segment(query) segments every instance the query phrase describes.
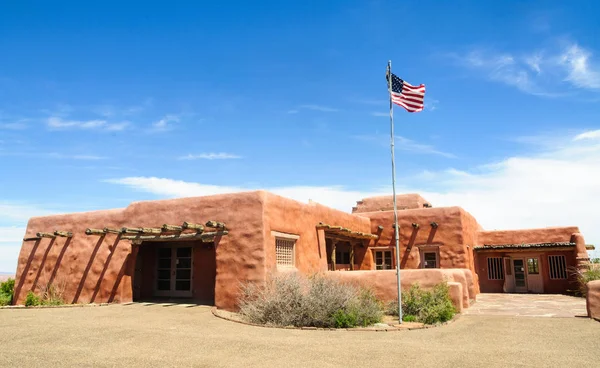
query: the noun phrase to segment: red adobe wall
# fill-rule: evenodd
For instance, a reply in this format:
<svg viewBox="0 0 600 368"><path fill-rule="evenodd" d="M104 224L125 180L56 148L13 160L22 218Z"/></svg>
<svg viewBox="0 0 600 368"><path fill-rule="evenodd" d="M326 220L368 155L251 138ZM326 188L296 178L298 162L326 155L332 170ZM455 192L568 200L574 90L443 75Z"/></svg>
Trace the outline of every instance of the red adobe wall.
<svg viewBox="0 0 600 368"><path fill-rule="evenodd" d="M133 203L125 209L110 210L32 218L28 224L25 237L34 237L36 232L48 232L56 230L72 231L74 235L72 239L58 238L24 242L19 257L16 278L16 303L22 303L35 281L51 280L65 284L65 301L79 303L115 301L126 302L132 300L131 280L134 270L134 261L127 258L132 249L129 241L116 241L116 235L108 234L104 237L84 235L85 228L156 227L166 224L180 224L184 221L203 223L210 219L225 222L230 230L229 235L223 236L216 247L216 259L217 271L215 289L215 305L224 308L234 308L240 280L263 281L266 276L263 223L263 208L266 192L257 191L242 193Z"/></svg>
<svg viewBox="0 0 600 368"><path fill-rule="evenodd" d="M469 294L469 290L473 290L472 280L473 280L470 270L462 269L426 269L412 270L401 270L401 280L402 290L406 291L415 283L426 289L430 289L437 284L442 282L447 281L450 287L450 292L453 303L459 312L464 308L469 307L470 301L475 299L475 294ZM359 285L363 287L371 289L380 300L387 302L397 300L397 287L396 274L395 270L378 270L372 271L326 272L327 276L341 281Z"/></svg>
<svg viewBox="0 0 600 368"><path fill-rule="evenodd" d="M465 268L470 269L471 260L469 254L471 248L466 249L466 240L473 240L465 235L465 227L470 231L469 225L463 225L463 218L471 217L461 207L445 207L443 208L426 208L410 210L398 210L398 220L400 228L401 267L407 269L420 268L420 254L417 245L431 244L440 246L440 268ZM371 229L372 233L378 233L379 224L384 228L378 240L371 244L376 247L395 247L393 211L364 212L359 215L371 218ZM373 256L370 251L365 256L361 269L365 270L374 269ZM435 229L429 223L436 222L439 226ZM420 224L418 229L413 228L412 223ZM408 253L407 249L409 243L412 245Z"/></svg>
<svg viewBox="0 0 600 368"><path fill-rule="evenodd" d="M588 314L588 317L595 319L600 321L600 280L596 280L594 281L588 282L587 287L586 305Z"/></svg>
<svg viewBox="0 0 600 368"><path fill-rule="evenodd" d="M380 211L386 211L393 210L393 195L387 195L385 196L378 196L365 198L357 202L357 206L353 208L353 213L373 212ZM397 208L399 209L418 209L423 208L425 203L430 203L418 194L414 193L412 194L401 194L396 196Z"/></svg>
<svg viewBox="0 0 600 368"><path fill-rule="evenodd" d="M510 254L522 253L524 255L533 255L539 257L544 286L544 293L565 293L576 288L576 279L570 272L567 280L551 280L549 274L548 255L564 255L568 270L577 267L576 256L579 248L574 246L573 250L558 250L554 249L540 250L527 250L525 254L520 249L513 250L507 249L503 252L477 252L477 271L482 292L503 292L504 280L487 280L487 257L504 257ZM479 246L488 245L558 242L573 242L585 244L583 238L579 233L579 228L573 227L554 227L535 229L491 231L479 231L477 241Z"/></svg>
<svg viewBox="0 0 600 368"><path fill-rule="evenodd" d="M511 230L491 231L478 231L478 245L489 245L512 244L531 243L554 242L570 242L571 238L574 233L579 233L578 227L573 226L571 227L553 227L534 229Z"/></svg>
<svg viewBox="0 0 600 368"><path fill-rule="evenodd" d="M269 271L276 271L275 237L271 235L271 231L299 235L296 245L296 268L303 273L312 273L327 270L327 260L324 231L316 229L316 225L321 222L331 225L345 227L354 231L365 232L371 232L370 219L350 214L315 203L306 204L266 192L264 206L264 230L266 266ZM357 247L356 253L361 250Z"/></svg>

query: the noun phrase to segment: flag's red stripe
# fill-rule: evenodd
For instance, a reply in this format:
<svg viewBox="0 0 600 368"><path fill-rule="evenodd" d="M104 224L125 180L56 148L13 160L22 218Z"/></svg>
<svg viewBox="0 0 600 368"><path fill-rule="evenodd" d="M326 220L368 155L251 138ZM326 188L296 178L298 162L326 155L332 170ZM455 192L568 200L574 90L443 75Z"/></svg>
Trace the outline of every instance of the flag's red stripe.
<svg viewBox="0 0 600 368"><path fill-rule="evenodd" d="M407 106L402 103L395 103L398 105L403 107L409 112L418 112L423 110L423 107L419 108L415 108L409 107Z"/></svg>
<svg viewBox="0 0 600 368"><path fill-rule="evenodd" d="M414 107L420 107L424 105L422 101L418 102L411 101L401 98L392 98L393 101L403 102L404 103L410 105Z"/></svg>
<svg viewBox="0 0 600 368"><path fill-rule="evenodd" d="M424 106L423 104L416 104L401 100L394 99L391 101L397 104L401 104L404 106L416 109L421 108L425 107Z"/></svg>
<svg viewBox="0 0 600 368"><path fill-rule="evenodd" d="M401 93L403 94L415 96L420 97L424 96L424 91L423 93L412 91L406 91L403 89Z"/></svg>
<svg viewBox="0 0 600 368"><path fill-rule="evenodd" d="M408 102L419 104L423 104L424 103L424 99L422 97L418 97L406 96L403 94L392 94L392 97L396 99L400 99L404 100Z"/></svg>
<svg viewBox="0 0 600 368"><path fill-rule="evenodd" d="M425 86L424 85L418 86L412 86L404 82L403 87L408 89L411 90L420 90L424 91L425 90Z"/></svg>

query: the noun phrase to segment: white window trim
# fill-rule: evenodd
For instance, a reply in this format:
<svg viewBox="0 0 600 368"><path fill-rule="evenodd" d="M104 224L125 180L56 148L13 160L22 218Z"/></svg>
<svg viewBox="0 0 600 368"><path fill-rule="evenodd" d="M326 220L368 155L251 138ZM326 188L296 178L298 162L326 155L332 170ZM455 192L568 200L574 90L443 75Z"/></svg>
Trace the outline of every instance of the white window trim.
<svg viewBox="0 0 600 368"><path fill-rule="evenodd" d="M271 231L271 235L278 238L281 238L293 240L297 240L301 237L299 235L295 234L287 233L276 231Z"/></svg>

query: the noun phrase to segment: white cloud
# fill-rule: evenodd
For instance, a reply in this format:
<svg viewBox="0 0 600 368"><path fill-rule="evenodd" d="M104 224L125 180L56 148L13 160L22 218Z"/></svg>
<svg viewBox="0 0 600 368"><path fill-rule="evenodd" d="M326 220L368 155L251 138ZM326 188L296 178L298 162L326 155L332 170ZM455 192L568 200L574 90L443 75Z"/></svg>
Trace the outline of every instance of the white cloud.
<svg viewBox="0 0 600 368"><path fill-rule="evenodd" d="M583 48L576 43L569 43L564 47L557 47L551 50L542 49L519 55L508 53L499 53L487 50L475 49L463 55L452 54L452 57L458 60L460 64L471 69L480 71L489 79L515 87L524 92L535 95L550 97L565 96L563 82L568 82L571 86L582 89L593 90L600 89L600 64L594 64L591 60L592 52Z"/></svg>
<svg viewBox="0 0 600 368"><path fill-rule="evenodd" d="M395 136L395 146L396 150L401 150L421 154L430 154L437 155L448 158L456 158L455 155L450 153L441 151L430 145L418 143L410 139L400 136ZM355 139L372 142L382 145L389 146L390 139L388 135L378 134L371 135L365 135L353 136Z"/></svg>
<svg viewBox="0 0 600 368"><path fill-rule="evenodd" d="M157 121L152 124L152 128L151 131L156 132L162 132L167 131L173 129L173 123L176 123L180 121L178 116L174 115L165 115L164 117Z"/></svg>
<svg viewBox="0 0 600 368"><path fill-rule="evenodd" d="M0 244L3 243L13 242L18 241L19 243L25 233L25 228L23 227L11 226L13 227L0 227Z"/></svg>
<svg viewBox="0 0 600 368"><path fill-rule="evenodd" d="M566 49L564 53L560 57L560 62L567 70L568 74L566 79L575 85L582 88L596 89L600 89L600 65L592 65L590 61L591 52L587 51L576 44L573 44Z"/></svg>
<svg viewBox="0 0 600 368"><path fill-rule="evenodd" d="M60 117L50 117L47 121L47 125L50 129L57 130L76 129L89 130L96 129L106 131L117 131L124 130L128 126L129 122L113 123L109 123L105 120L93 119L95 120L67 120Z"/></svg>
<svg viewBox="0 0 600 368"><path fill-rule="evenodd" d="M185 156L182 156L177 159L182 160L191 160L204 159L211 160L234 159L238 159L242 158L241 156L229 153L226 153L222 152L220 153L211 153L193 154L189 154Z"/></svg>
<svg viewBox="0 0 600 368"><path fill-rule="evenodd" d="M46 215L54 213L39 206L28 204L17 204L13 202L4 201L0 200L0 223L13 222L17 221L19 222L23 222L34 216L41 216Z"/></svg>
<svg viewBox="0 0 600 368"><path fill-rule="evenodd" d="M597 225L597 213L600 203L600 141L574 141L572 137L566 137L560 147L536 154L512 157L469 170L448 169L440 171L427 171L422 174L400 180L407 185L398 188L398 192L419 192L437 207L448 206L461 206L474 215L485 229L514 229L556 226L579 226L588 243L595 244L600 248L600 229ZM166 178L144 177L130 177L108 181L165 197L182 197L228 193L254 189L234 186L228 187L186 182ZM376 189L364 191L355 191L340 187L321 187L291 186L265 189L281 195L305 202L310 199L331 207L347 211L360 199L368 196L385 194L388 190Z"/></svg>
<svg viewBox="0 0 600 368"><path fill-rule="evenodd" d="M600 139L600 128L599 130L589 131L579 134L572 139L575 141L587 139Z"/></svg>
<svg viewBox="0 0 600 368"><path fill-rule="evenodd" d="M25 123L25 119L16 122L6 123L0 123L0 130L23 130L27 128L28 127Z"/></svg>

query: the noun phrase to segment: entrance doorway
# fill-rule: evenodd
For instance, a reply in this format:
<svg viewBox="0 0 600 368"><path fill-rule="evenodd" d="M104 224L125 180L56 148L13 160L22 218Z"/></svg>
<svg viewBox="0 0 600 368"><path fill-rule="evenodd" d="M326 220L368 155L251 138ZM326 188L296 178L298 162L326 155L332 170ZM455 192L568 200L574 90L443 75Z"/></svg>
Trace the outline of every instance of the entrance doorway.
<svg viewBox="0 0 600 368"><path fill-rule="evenodd" d="M523 259L513 259L514 280L515 284L515 292L527 292L527 280L525 267Z"/></svg>
<svg viewBox="0 0 600 368"><path fill-rule="evenodd" d="M135 271L132 284L134 301L147 301L168 300L173 302L191 300L198 303L209 304L214 304L216 276L216 248L214 242L207 242L187 240L183 241L146 241L141 244L137 253Z"/></svg>
<svg viewBox="0 0 600 368"><path fill-rule="evenodd" d="M164 246L157 249L157 276L155 288L155 296L166 297L192 297L192 274L193 270L192 263L192 256L193 248L190 246Z"/></svg>

